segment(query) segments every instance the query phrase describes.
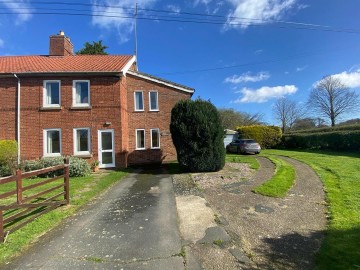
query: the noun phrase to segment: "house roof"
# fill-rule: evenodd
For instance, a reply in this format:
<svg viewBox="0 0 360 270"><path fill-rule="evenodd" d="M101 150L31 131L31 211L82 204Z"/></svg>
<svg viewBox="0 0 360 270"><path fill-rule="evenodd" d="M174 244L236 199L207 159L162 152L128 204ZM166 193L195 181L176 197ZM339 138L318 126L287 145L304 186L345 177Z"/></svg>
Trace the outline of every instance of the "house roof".
<svg viewBox="0 0 360 270"><path fill-rule="evenodd" d="M159 78L155 76L140 72L131 70L129 70L125 73L138 77L154 82L173 88L193 94L195 91L195 89L176 83L160 78Z"/></svg>
<svg viewBox="0 0 360 270"><path fill-rule="evenodd" d="M107 72L126 72L135 61L135 57L131 55L83 55L57 56L36 55L32 56L10 56L0 57L0 74L12 74L10 73L23 74L50 73L93 73L100 72L98 73Z"/></svg>

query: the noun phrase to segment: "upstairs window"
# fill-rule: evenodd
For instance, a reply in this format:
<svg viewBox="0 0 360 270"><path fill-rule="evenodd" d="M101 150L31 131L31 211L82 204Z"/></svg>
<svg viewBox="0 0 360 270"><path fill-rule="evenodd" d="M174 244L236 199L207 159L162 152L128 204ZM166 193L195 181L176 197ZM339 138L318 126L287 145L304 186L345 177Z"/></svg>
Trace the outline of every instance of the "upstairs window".
<svg viewBox="0 0 360 270"><path fill-rule="evenodd" d="M142 91L141 91L135 91L134 95L135 103L135 111L144 111L143 93Z"/></svg>
<svg viewBox="0 0 360 270"><path fill-rule="evenodd" d="M159 149L160 147L160 133L159 129L150 129L151 139L151 148L154 149Z"/></svg>
<svg viewBox="0 0 360 270"><path fill-rule="evenodd" d="M45 80L43 86L43 107L52 107L57 108L55 107L60 107L60 81L54 80Z"/></svg>
<svg viewBox="0 0 360 270"><path fill-rule="evenodd" d="M136 150L144 150L145 148L145 130L143 129L136 129Z"/></svg>
<svg viewBox="0 0 360 270"><path fill-rule="evenodd" d="M150 111L157 111L159 110L158 99L158 92L156 91L150 91L149 94L149 105Z"/></svg>
<svg viewBox="0 0 360 270"><path fill-rule="evenodd" d="M61 156L61 129L45 129L44 132L44 156L48 157Z"/></svg>
<svg viewBox="0 0 360 270"><path fill-rule="evenodd" d="M88 128L76 128L78 129L74 129L74 154L77 155L90 155L90 129Z"/></svg>
<svg viewBox="0 0 360 270"><path fill-rule="evenodd" d="M77 80L73 81L73 106L78 107L86 107L90 106L90 81L86 80Z"/></svg>

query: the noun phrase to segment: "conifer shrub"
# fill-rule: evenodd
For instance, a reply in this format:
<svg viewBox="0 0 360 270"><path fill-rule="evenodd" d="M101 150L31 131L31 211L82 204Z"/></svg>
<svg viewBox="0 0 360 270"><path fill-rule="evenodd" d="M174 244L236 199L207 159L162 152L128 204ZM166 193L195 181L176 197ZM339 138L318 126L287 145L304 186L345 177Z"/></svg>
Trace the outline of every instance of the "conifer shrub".
<svg viewBox="0 0 360 270"><path fill-rule="evenodd" d="M172 110L171 115L171 121L170 128L172 139L176 149L178 161L181 167L186 170L192 172L217 171L223 168L225 163L225 151L223 141L224 132L220 116L217 109L211 102L198 99L194 101L190 100L182 100L177 103Z"/></svg>

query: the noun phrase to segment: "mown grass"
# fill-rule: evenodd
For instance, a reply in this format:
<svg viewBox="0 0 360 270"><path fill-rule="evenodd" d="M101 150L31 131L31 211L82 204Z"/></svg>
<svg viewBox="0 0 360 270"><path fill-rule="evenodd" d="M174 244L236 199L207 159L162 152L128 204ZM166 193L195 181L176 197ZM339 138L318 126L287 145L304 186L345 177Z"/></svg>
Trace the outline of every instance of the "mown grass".
<svg viewBox="0 0 360 270"><path fill-rule="evenodd" d="M285 197L290 189L293 185L295 180L295 169L287 162L279 158L272 156L266 156L275 164L275 172L272 178L265 182L261 185L253 189L254 192L265 196L274 197Z"/></svg>
<svg viewBox="0 0 360 270"><path fill-rule="evenodd" d="M259 164L255 157L257 156L253 155L248 155L230 154L226 154L226 162L242 163L246 163L249 164L250 168L255 169L255 170L259 169Z"/></svg>
<svg viewBox="0 0 360 270"><path fill-rule="evenodd" d="M325 238L321 248L317 256L317 269L360 269L360 182L359 178L360 166L360 153L347 153L333 152L309 151L265 150L264 154L272 154L286 156L302 161L312 167L322 180L328 204L330 219L325 234Z"/></svg>
<svg viewBox="0 0 360 270"><path fill-rule="evenodd" d="M103 191L111 186L125 176L128 173L125 171L110 171L101 175L93 175L85 177L75 177L70 179L70 205L60 207L39 217L29 224L9 235L5 243L0 243L0 266L13 257L19 254L27 248L41 236L53 228L60 224L63 219L72 215L77 210ZM12 189L10 185L0 186L0 193ZM41 179L30 179L30 181L24 181L24 186L26 186L37 181L41 181ZM0 201L1 204L6 203L5 201ZM61 179L56 182L60 181L64 181Z"/></svg>

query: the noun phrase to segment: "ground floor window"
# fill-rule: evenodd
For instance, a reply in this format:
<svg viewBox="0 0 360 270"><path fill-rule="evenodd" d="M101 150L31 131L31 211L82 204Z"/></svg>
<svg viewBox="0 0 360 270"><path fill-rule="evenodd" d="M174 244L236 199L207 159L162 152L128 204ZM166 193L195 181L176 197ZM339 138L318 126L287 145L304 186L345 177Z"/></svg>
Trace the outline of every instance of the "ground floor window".
<svg viewBox="0 0 360 270"><path fill-rule="evenodd" d="M150 129L151 139L151 148L154 149L159 149L160 147L160 133L159 129Z"/></svg>
<svg viewBox="0 0 360 270"><path fill-rule="evenodd" d="M77 155L90 155L90 129L88 128L77 128L75 129L74 130L74 154Z"/></svg>
<svg viewBox="0 0 360 270"><path fill-rule="evenodd" d="M136 129L136 149L139 150L144 150L145 148L145 129Z"/></svg>
<svg viewBox="0 0 360 270"><path fill-rule="evenodd" d="M52 157L53 156L61 156L61 129L45 129L44 132L44 140L43 138L44 144L44 156Z"/></svg>

